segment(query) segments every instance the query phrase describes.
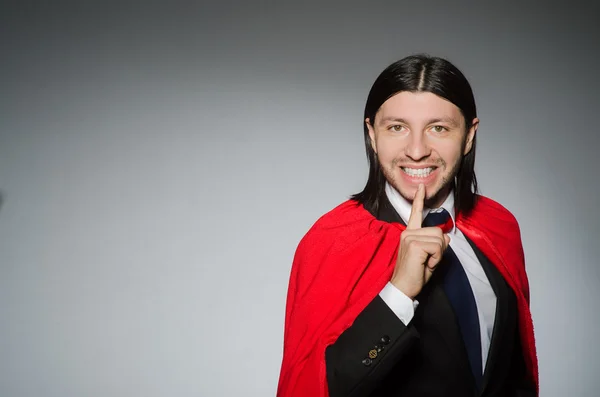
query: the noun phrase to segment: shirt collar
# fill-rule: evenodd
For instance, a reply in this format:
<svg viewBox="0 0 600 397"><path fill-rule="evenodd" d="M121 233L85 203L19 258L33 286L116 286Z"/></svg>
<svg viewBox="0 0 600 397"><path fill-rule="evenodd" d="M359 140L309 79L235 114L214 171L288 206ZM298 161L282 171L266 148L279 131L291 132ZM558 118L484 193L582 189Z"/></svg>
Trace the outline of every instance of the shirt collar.
<svg viewBox="0 0 600 397"><path fill-rule="evenodd" d="M402 197L399 192L386 181L385 188L386 196L403 221L407 224L411 214L412 204ZM454 192L452 189L440 207L449 212L453 222L453 227L450 233L454 234L456 230L455 210L454 203ZM423 212L423 220L432 209L424 207Z"/></svg>

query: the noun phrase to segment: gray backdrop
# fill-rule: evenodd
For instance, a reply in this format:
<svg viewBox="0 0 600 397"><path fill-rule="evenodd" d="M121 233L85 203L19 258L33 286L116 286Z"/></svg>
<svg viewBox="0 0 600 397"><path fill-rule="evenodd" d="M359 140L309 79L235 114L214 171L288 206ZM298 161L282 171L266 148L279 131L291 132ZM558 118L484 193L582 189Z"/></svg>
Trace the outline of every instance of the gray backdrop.
<svg viewBox="0 0 600 397"><path fill-rule="evenodd" d="M483 193L503 203L520 221L530 280L543 396L595 396L600 385L597 301L600 275L596 252L599 234L597 157L600 129L597 73L600 69L598 7L587 3L510 5L505 0L496 4L377 2L311 4L300 3L140 4L82 2L78 3L1 4L0 29L0 395L9 397L134 396L274 396L282 354L284 305L291 260L298 241L316 219L363 186L367 170L362 137L362 111L369 87L385 65L417 51L446 57L462 69L474 87L481 120L476 168Z"/></svg>

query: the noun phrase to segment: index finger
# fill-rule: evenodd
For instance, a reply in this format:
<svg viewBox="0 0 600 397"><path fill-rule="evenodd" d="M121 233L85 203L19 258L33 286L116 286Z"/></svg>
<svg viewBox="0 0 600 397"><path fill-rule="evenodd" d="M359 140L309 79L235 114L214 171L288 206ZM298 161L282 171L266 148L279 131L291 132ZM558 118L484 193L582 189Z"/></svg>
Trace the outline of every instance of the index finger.
<svg viewBox="0 0 600 397"><path fill-rule="evenodd" d="M422 220L423 206L425 193L425 189L424 184L420 183L414 197L411 210L411 214L407 225L407 229L418 229L422 227Z"/></svg>

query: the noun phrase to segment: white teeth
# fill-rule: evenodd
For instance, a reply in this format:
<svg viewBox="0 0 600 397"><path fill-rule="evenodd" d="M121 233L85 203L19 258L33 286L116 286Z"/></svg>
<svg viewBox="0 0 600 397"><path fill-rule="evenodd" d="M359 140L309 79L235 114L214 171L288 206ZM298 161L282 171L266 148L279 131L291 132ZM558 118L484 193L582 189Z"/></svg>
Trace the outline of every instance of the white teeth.
<svg viewBox="0 0 600 397"><path fill-rule="evenodd" d="M415 169L411 168L401 167L404 172L410 176L415 177L425 177L429 175L433 170L435 168L431 167L419 169Z"/></svg>

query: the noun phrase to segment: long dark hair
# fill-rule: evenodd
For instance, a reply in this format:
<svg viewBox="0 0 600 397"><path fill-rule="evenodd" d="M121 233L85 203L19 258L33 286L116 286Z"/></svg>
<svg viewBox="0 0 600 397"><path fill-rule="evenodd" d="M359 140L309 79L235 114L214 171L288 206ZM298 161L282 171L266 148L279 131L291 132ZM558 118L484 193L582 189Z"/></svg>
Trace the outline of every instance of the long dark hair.
<svg viewBox="0 0 600 397"><path fill-rule="evenodd" d="M445 59L419 54L404 58L388 66L378 77L371 88L366 102L363 120L365 145L369 167L369 175L365 188L360 192L350 197L377 212L380 205L380 199L384 194L386 179L382 171L375 153L371 145L368 128L364 121L367 117L374 126L376 113L385 101L394 95L403 91L416 92L430 92L451 102L459 108L465 120L467 132L471 127L473 120L476 116L476 105L470 84L465 77L455 66ZM474 168L475 161L476 133L471 148L467 155L463 156L456 179L456 184L454 188L456 213L468 214L474 206L478 188Z"/></svg>

